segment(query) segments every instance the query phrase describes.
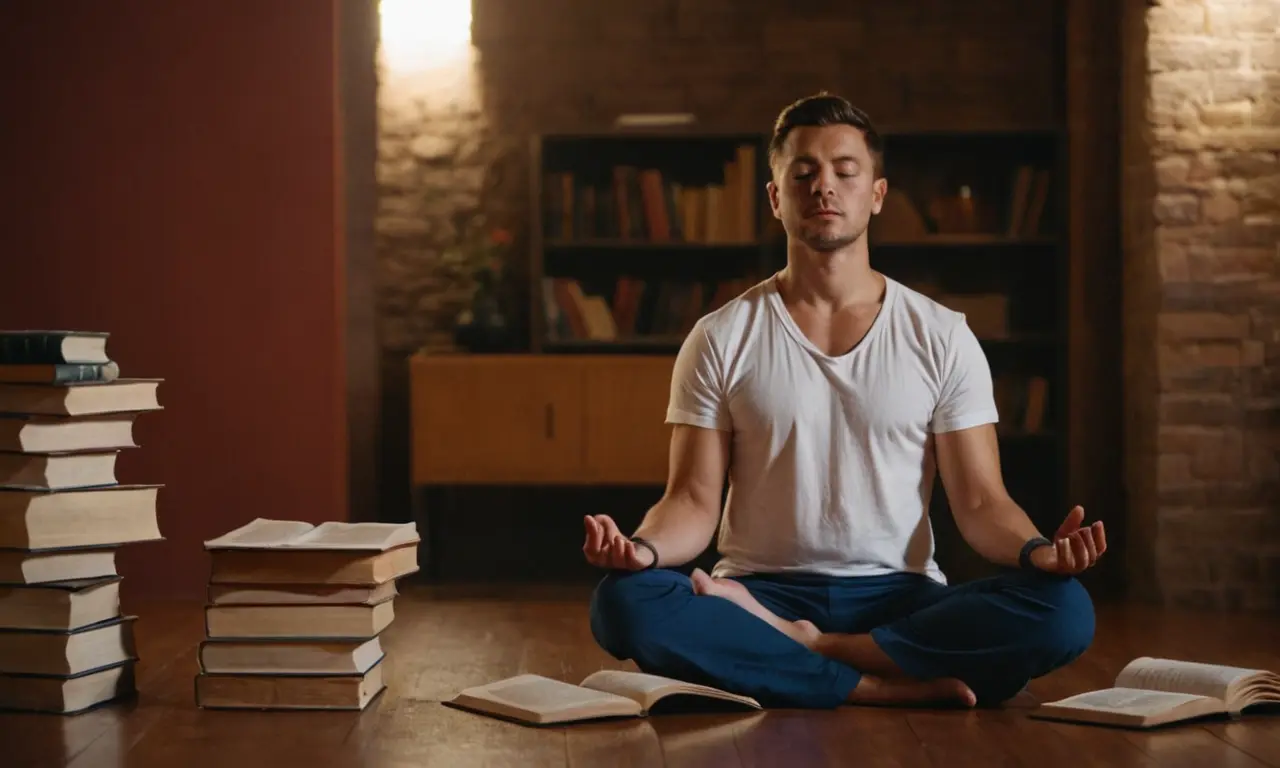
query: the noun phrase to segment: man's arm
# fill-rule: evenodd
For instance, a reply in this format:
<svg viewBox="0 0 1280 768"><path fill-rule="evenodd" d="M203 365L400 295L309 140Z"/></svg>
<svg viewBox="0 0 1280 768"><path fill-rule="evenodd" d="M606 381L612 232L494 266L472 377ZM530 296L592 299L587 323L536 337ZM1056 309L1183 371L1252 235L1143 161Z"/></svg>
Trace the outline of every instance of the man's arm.
<svg viewBox="0 0 1280 768"><path fill-rule="evenodd" d="M661 565L665 567L682 565L698 557L709 545L719 523L724 480L728 462L730 432L678 424L673 427L670 454L668 483L664 495L648 512L635 534L651 542L658 551Z"/></svg>
<svg viewBox="0 0 1280 768"><path fill-rule="evenodd" d="M1007 492L1001 472L996 429L992 423L938 434L935 443L939 472L958 528L967 543L989 561L1006 566L1016 566L1021 548L1028 540L1042 535L1026 514Z"/></svg>
<svg viewBox="0 0 1280 768"><path fill-rule="evenodd" d="M936 448L939 471L959 530L966 541L981 555L996 564L1017 567L1021 548L1031 539L1042 535L1019 505L1015 503L1006 490L1000 468L997 434L993 424L936 434ZM1044 571L1068 575L1080 573L1093 565L1106 550L1105 532L1101 520L1083 528L1084 510L1079 505L1070 511L1062 524L1051 538L1053 545L1036 548L1031 555L1032 564Z"/></svg>
<svg viewBox="0 0 1280 768"><path fill-rule="evenodd" d="M651 543L659 557L658 565L665 568L682 565L698 557L709 545L719 522L723 485L729 457L730 435L728 431L681 424L675 424L670 443L669 476L664 496L649 511L634 534ZM636 569L650 566L653 556L645 547L636 545L618 530L612 519L605 515L597 515L586 519L587 539L584 551L589 561L603 567Z"/></svg>

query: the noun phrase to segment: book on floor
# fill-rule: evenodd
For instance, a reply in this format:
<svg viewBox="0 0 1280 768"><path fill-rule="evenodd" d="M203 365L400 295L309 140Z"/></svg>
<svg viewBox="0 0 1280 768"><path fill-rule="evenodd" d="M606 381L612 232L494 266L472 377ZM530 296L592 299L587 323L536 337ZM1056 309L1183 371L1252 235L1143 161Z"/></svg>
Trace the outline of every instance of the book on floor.
<svg viewBox="0 0 1280 768"><path fill-rule="evenodd" d="M385 688L382 663L378 662L363 673L310 675L306 674L217 674L204 672L195 677L195 699L198 707L218 709L253 709L266 710L281 709L364 710Z"/></svg>
<svg viewBox="0 0 1280 768"><path fill-rule="evenodd" d="M1280 704L1280 675L1267 670L1141 656L1129 663L1118 675L1112 687L1083 693L1043 704L1031 711L1030 717L1133 728L1146 728L1214 716L1237 716L1249 708L1265 704Z"/></svg>
<svg viewBox="0 0 1280 768"><path fill-rule="evenodd" d="M303 639L209 639L202 641L198 647L198 660L201 672L212 674L262 674L279 676L293 674L316 675L352 675L365 673L385 657L379 636L366 640L324 640L314 641Z"/></svg>
<svg viewBox="0 0 1280 768"><path fill-rule="evenodd" d="M208 604L213 605L374 605L399 596L397 582L389 581L381 584L369 586L353 585L264 585L242 584L210 584L207 588Z"/></svg>
<svg viewBox="0 0 1280 768"><path fill-rule="evenodd" d="M131 697L136 693L134 660L126 660L107 666L68 675L13 673L0 673L0 709L8 710L62 714L76 714L109 702Z"/></svg>
<svg viewBox="0 0 1280 768"><path fill-rule="evenodd" d="M40 584L73 581L119 575L116 565L116 548L110 548L33 551L14 549L0 549L0 583L11 585L24 584Z"/></svg>
<svg viewBox="0 0 1280 768"><path fill-rule="evenodd" d="M41 454L28 454L13 452L0 452L0 488L24 490L64 490L117 484L116 464L120 450L111 450L74 453L57 452Z"/></svg>
<svg viewBox="0 0 1280 768"><path fill-rule="evenodd" d="M120 576L41 584L0 585L0 629L30 629L75 630L115 618L120 615Z"/></svg>
<svg viewBox="0 0 1280 768"><path fill-rule="evenodd" d="M298 521L259 519L204 543L211 559L210 584L291 584L377 586L418 571L417 547L420 537L414 524L326 522L318 525Z"/></svg>
<svg viewBox="0 0 1280 768"><path fill-rule="evenodd" d="M0 488L0 548L40 550L114 546L162 539L157 517L157 499L161 484L133 484L59 490L25 490Z"/></svg>
<svg viewBox="0 0 1280 768"><path fill-rule="evenodd" d="M0 673L64 676L75 675L99 668L137 659L133 628L136 616L121 616L91 625L70 630L26 629L0 629Z"/></svg>
<svg viewBox="0 0 1280 768"><path fill-rule="evenodd" d="M609 718L647 716L661 703L677 698L699 698L746 709L762 709L755 699L711 687L645 673L620 670L600 670L589 675L577 685L536 674L523 674L482 685L463 689L446 703L461 709L532 725L542 725Z"/></svg>
<svg viewBox="0 0 1280 768"><path fill-rule="evenodd" d="M134 425L139 414L133 413L110 414L91 416L67 416L0 413L0 451L30 454L46 454L133 448L139 447L134 436Z"/></svg>
<svg viewBox="0 0 1280 768"><path fill-rule="evenodd" d="M109 381L81 381L53 384L32 384L0 383L0 412L52 416L86 416L128 412L132 413L163 410L158 398L158 388L164 379L154 378L116 378Z"/></svg>
<svg viewBox="0 0 1280 768"><path fill-rule="evenodd" d="M106 363L111 361L107 351L107 344L110 336L109 332L71 329L27 329L23 330L0 330L0 363L33 365L48 364Z"/></svg>
<svg viewBox="0 0 1280 768"><path fill-rule="evenodd" d="M250 604L206 606L206 635L211 638L257 638L366 639L376 636L394 621L394 598L388 598L375 605L305 605L301 604L279 605Z"/></svg>

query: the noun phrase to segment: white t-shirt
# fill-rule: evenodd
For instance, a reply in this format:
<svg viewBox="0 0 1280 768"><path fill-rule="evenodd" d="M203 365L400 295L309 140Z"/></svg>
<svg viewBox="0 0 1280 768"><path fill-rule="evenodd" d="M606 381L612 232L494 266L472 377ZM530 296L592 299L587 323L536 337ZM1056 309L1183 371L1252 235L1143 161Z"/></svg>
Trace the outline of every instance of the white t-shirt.
<svg viewBox="0 0 1280 768"><path fill-rule="evenodd" d="M963 316L887 277L882 307L864 338L848 353L834 357L821 351L801 333L782 301L774 275L698 321L682 345L674 369L666 422L731 431L730 486L718 539L721 559L713 571L717 577L762 572L803 572L845 576L910 571L947 583L934 558L934 541L928 513L936 467L932 435L998 420L988 361Z"/></svg>

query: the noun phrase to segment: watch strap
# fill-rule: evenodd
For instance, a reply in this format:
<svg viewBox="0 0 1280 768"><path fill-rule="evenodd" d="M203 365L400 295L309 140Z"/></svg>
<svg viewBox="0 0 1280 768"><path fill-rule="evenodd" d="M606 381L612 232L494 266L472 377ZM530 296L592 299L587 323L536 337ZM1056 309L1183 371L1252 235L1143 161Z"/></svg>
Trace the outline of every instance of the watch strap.
<svg viewBox="0 0 1280 768"><path fill-rule="evenodd" d="M1031 561L1030 556L1033 551L1043 546L1053 546L1053 542L1043 536L1030 538L1023 546L1019 555L1019 564L1022 569L1027 570L1038 570Z"/></svg>

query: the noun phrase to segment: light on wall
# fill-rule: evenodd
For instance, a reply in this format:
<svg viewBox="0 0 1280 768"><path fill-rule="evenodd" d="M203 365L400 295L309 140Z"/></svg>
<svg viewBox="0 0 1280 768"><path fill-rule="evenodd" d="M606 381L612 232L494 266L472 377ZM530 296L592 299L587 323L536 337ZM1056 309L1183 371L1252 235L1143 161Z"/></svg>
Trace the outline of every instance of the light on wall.
<svg viewBox="0 0 1280 768"><path fill-rule="evenodd" d="M470 43L472 16L471 12L472 0L379 0L381 47L384 65L394 71L408 71L424 69L450 63L465 53Z"/></svg>

